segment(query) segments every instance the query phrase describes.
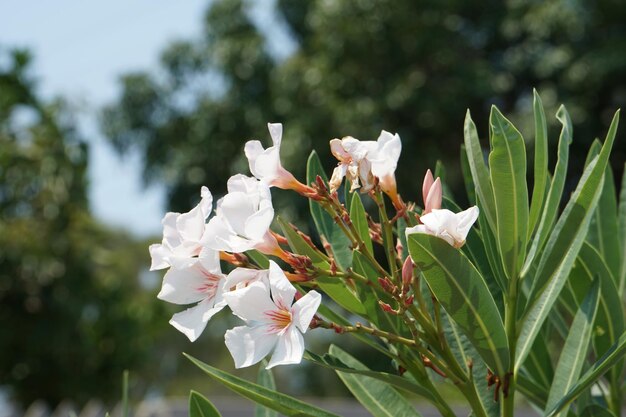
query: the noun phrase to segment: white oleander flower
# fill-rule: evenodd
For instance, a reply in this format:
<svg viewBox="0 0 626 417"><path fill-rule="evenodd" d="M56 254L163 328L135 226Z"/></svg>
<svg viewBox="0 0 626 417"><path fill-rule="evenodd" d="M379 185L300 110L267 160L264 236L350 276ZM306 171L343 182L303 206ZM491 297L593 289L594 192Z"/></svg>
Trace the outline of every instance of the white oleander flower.
<svg viewBox="0 0 626 417"><path fill-rule="evenodd" d="M203 243L211 249L236 253L241 253L251 249L256 249L267 254L275 254L280 249L276 240L270 232L270 226L274 216L274 212L269 188L267 184L252 177L248 177L238 173L228 180L228 194L218 201L214 216L207 225Z"/></svg>
<svg viewBox="0 0 626 417"><path fill-rule="evenodd" d="M174 314L169 323L184 334L193 342L200 336L212 316L221 310L226 304L222 297L225 287L226 277L221 270L219 256L219 252L204 248L194 264L183 269L172 268L165 274L160 292L157 297L162 300L176 304L185 305L193 303L198 304L181 312Z"/></svg>
<svg viewBox="0 0 626 417"><path fill-rule="evenodd" d="M480 211L476 205L466 210L458 213L454 213L446 209L435 209L426 215L419 217L422 224L406 229L407 238L410 234L417 233L424 233L437 236L443 239L456 248L462 247L471 227L477 219Z"/></svg>
<svg viewBox="0 0 626 417"><path fill-rule="evenodd" d="M152 262L150 270L163 269L172 266L181 269L193 265L202 248L201 242L205 229L205 223L211 212L213 198L207 187L201 187L201 200L197 206L188 212L183 214L171 212L167 213L162 220L163 228L163 239L161 244L154 244L149 247Z"/></svg>
<svg viewBox="0 0 626 417"><path fill-rule="evenodd" d="M371 152L367 157L370 161L372 174L379 179L379 184L382 190L395 202L397 197L397 189L395 176L395 172L401 152L402 146L400 138L398 134L393 134L383 130L376 142L377 147L375 152Z"/></svg>
<svg viewBox="0 0 626 417"><path fill-rule="evenodd" d="M340 162L334 171L330 183L332 192L338 189L345 176L351 181L351 192L361 187L361 192L369 192L376 184L376 178L382 190L390 196L394 203L398 202L395 175L395 171L401 150L401 144L400 137L383 130L376 141L360 141L352 137L346 137L342 139L333 139L330 143L332 153Z"/></svg>
<svg viewBox="0 0 626 417"><path fill-rule="evenodd" d="M300 363L305 349L303 335L307 330L321 302L321 295L315 291L311 291L292 304L296 291L275 262L270 261L269 278L268 283L256 281L241 289L225 293L224 298L233 312L246 322L245 326L236 327L227 331L225 335L225 343L233 358L237 368L250 366L257 363L273 351L272 356L267 369L279 365Z"/></svg>
<svg viewBox="0 0 626 417"><path fill-rule="evenodd" d="M432 173L429 168L424 178L422 189L422 195L424 203L424 210L422 216L430 212L435 209L440 209L442 202L442 185L439 177L435 180L433 177Z"/></svg>
<svg viewBox="0 0 626 417"><path fill-rule="evenodd" d="M273 142L273 146L264 149L261 142L257 140L252 140L247 142L244 149L245 154L249 162L249 167L252 174L258 179L269 185L284 189L294 189L299 190L302 186L289 171L282 167L280 160L280 150L283 128L281 123L268 123L268 128Z"/></svg>

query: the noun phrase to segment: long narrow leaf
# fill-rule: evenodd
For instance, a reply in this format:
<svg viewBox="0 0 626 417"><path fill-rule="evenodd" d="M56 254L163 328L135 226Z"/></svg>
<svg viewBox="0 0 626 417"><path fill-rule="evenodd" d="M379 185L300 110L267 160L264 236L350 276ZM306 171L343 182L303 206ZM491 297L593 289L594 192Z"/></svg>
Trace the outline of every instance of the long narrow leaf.
<svg viewBox="0 0 626 417"><path fill-rule="evenodd" d="M404 377L383 372L375 371L364 368L357 368L350 366L345 363L338 357L333 354L328 353L322 356L317 355L306 350L304 358L318 365L337 371L359 375L367 376L373 378L401 389L409 393L418 395L435 404L436 400L431 391L412 381Z"/></svg>
<svg viewBox="0 0 626 417"><path fill-rule="evenodd" d="M533 261L542 248L551 231L554 221L557 217L560 200L562 196L567 172L567 168L569 156L569 147L572 141L572 124L568 113L563 105L558 109L556 117L561 122L562 126L558 147L557 160L548 195L546 200L537 231L529 249L524 267L522 271L522 275L526 275Z"/></svg>
<svg viewBox="0 0 626 417"><path fill-rule="evenodd" d="M482 211L486 217L490 228L495 231L496 229L496 223L495 202L489 174L484 158L483 151L478 138L476 127L468 110L466 114L464 125L464 142L469 165L475 187L477 198L480 203Z"/></svg>
<svg viewBox="0 0 626 417"><path fill-rule="evenodd" d="M626 333L623 333L617 342L596 362L558 402L553 408L546 413L546 417L552 417L573 401L582 393L596 383L601 376L610 370L612 366L621 360L626 354Z"/></svg>
<svg viewBox="0 0 626 417"><path fill-rule="evenodd" d="M546 118L542 102L540 97L536 90L533 90L533 108L535 124L535 139L534 144L535 148L534 159L534 180L529 217L529 225L528 230L530 238L539 219L543 206L548 177L548 148Z"/></svg>
<svg viewBox="0 0 626 417"><path fill-rule="evenodd" d="M491 135L491 151L489 155L489 166L496 211L496 231L499 253L505 272L510 279L517 275L522 265L526 252L526 246L528 234L528 193L526 179L526 154L524 141L520 132L500 112L494 105L491 111L490 121Z"/></svg>
<svg viewBox="0 0 626 417"><path fill-rule="evenodd" d="M259 385L274 391L276 390L276 386L273 374L271 369L266 369L267 361L263 360L260 364L257 378L257 382ZM278 413L274 410L268 408L258 403L255 409L255 417L278 417Z"/></svg>
<svg viewBox="0 0 626 417"><path fill-rule="evenodd" d="M454 248L442 239L426 234L416 233L408 237L409 252L413 260L423 275L428 285L443 307L464 333L489 367L499 375L504 375L509 366L508 343L500 314L493 298L482 276L462 252Z"/></svg>
<svg viewBox="0 0 626 417"><path fill-rule="evenodd" d="M417 417L421 416L406 398L399 393L388 384L367 376L357 376L351 373L345 373L342 371L336 371L341 380L360 403L375 417ZM352 368L366 370L367 368L360 362L348 354L332 344L330 348L330 353Z"/></svg>
<svg viewBox="0 0 626 417"><path fill-rule="evenodd" d="M550 390L546 407L546 411L552 409L568 390L574 385L578 378L585 362L590 343L592 329L597 310L600 293L598 280L596 281L577 313L572 324L570 331L558 361L553 380ZM567 413L567 407L564 407L560 413Z"/></svg>
<svg viewBox="0 0 626 417"><path fill-rule="evenodd" d="M214 405L206 398L197 392L192 390L189 397L189 417L221 417L221 415Z"/></svg>
<svg viewBox="0 0 626 417"><path fill-rule="evenodd" d="M515 369L518 369L525 359L542 325L557 299L565 283L586 235L591 217L597 204L602 187L604 173L615 138L619 117L619 110L612 122L601 152L585 170L575 191L558 221L543 253L537 269L525 309L525 314L517 344Z"/></svg>
<svg viewBox="0 0 626 417"><path fill-rule="evenodd" d="M305 415L315 417L338 417L337 415L301 401L287 395L277 392L240 378L206 364L186 354L185 355L188 359L211 377L233 391L242 396L279 412L287 416L300 416Z"/></svg>
<svg viewBox="0 0 626 417"><path fill-rule="evenodd" d="M621 252L620 250L621 263L618 286L618 291L620 296L623 296L626 285L626 164L624 164L624 169L622 177L621 187L618 211L619 211L618 218L619 237Z"/></svg>

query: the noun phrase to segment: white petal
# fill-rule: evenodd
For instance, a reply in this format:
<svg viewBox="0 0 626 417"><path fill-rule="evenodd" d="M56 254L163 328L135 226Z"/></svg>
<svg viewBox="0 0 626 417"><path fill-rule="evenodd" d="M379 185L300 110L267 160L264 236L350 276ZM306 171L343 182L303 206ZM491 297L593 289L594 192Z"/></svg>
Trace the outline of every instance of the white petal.
<svg viewBox="0 0 626 417"><path fill-rule="evenodd" d="M248 218L256 212L249 195L241 192L231 192L223 198L218 212L216 217L220 217L224 219L233 230L235 232L240 235L245 236L245 225Z"/></svg>
<svg viewBox="0 0 626 417"><path fill-rule="evenodd" d="M163 234L165 239L176 238L178 237L178 231L176 227L176 220L181 213L171 212L166 213L161 222L163 226Z"/></svg>
<svg viewBox="0 0 626 417"><path fill-rule="evenodd" d="M278 148L280 147L282 138L283 131L283 127L281 123L268 123L268 129L270 133L274 145Z"/></svg>
<svg viewBox="0 0 626 417"><path fill-rule="evenodd" d="M321 302L321 295L314 290L309 292L295 303L292 308L294 314L293 321L300 330L304 333L308 330L310 323L318 309Z"/></svg>
<svg viewBox="0 0 626 417"><path fill-rule="evenodd" d="M341 185L343 178L345 177L348 165L343 163L334 168L333 173L329 182L330 188L332 192L336 191Z"/></svg>
<svg viewBox="0 0 626 417"><path fill-rule="evenodd" d="M259 241L263 239L263 237L269 229L274 217L274 212L273 207L269 206L256 212L247 218L245 222L244 231L243 235L252 240Z"/></svg>
<svg viewBox="0 0 626 417"><path fill-rule="evenodd" d="M331 152L339 161L344 162L349 162L351 158L350 154L343 148L342 141L339 139L332 139L330 142L330 146Z"/></svg>
<svg viewBox="0 0 626 417"><path fill-rule="evenodd" d="M267 313L276 310L277 308L270 298L270 289L262 282L257 281L244 288L224 293L223 297L234 314L246 321L270 322L270 318L268 318Z"/></svg>
<svg viewBox="0 0 626 417"><path fill-rule="evenodd" d="M165 274L161 290L157 296L160 299L171 303L184 305L200 301L206 298L206 294L201 290L206 281L206 277L194 267L182 270L172 268Z"/></svg>
<svg viewBox="0 0 626 417"><path fill-rule="evenodd" d="M260 141L256 140L251 140L245 143L244 150L245 155L249 162L250 170L255 177L257 177L257 173L255 171L255 163L256 159L264 150L264 149Z"/></svg>
<svg viewBox="0 0 626 417"><path fill-rule="evenodd" d="M479 214L479 210L477 206L473 206L468 209L457 214L458 219L458 224L456 232L461 241L465 240L470 229L477 219Z"/></svg>
<svg viewBox="0 0 626 417"><path fill-rule="evenodd" d="M198 242L201 238L204 232L205 222L206 218L200 206L200 204L190 211L179 216L176 221L176 227L182 239L186 241L193 241Z"/></svg>
<svg viewBox="0 0 626 417"><path fill-rule="evenodd" d="M249 177L242 174L237 174L230 177L227 182L227 189L229 193L236 192L248 193L258 188L258 180L253 177Z"/></svg>
<svg viewBox="0 0 626 417"><path fill-rule="evenodd" d="M300 363L305 349L304 340L302 335L292 324L284 334L280 335L276 344L276 347L271 359L266 369L269 369L278 365L295 364Z"/></svg>
<svg viewBox="0 0 626 417"><path fill-rule="evenodd" d="M420 224L415 226L406 228L405 230L405 234L408 238L409 235L417 233L434 234L433 232L424 225Z"/></svg>
<svg viewBox="0 0 626 417"><path fill-rule="evenodd" d="M149 246L149 250L151 258L151 262L150 271L152 271L166 268L170 266L168 259L171 254L171 252L167 247L162 244L153 244Z"/></svg>
<svg viewBox="0 0 626 417"><path fill-rule="evenodd" d="M284 273L274 261L270 260L269 265L269 281L271 290L271 294L274 302L277 306L285 308L290 308L296 293L295 287L289 282Z"/></svg>
<svg viewBox="0 0 626 417"><path fill-rule="evenodd" d="M215 274L222 274L219 256L219 251L211 249L207 247L203 247L199 255L198 260L202 267L209 272Z"/></svg>
<svg viewBox="0 0 626 417"><path fill-rule="evenodd" d="M225 343L234 360L236 368L246 367L257 363L262 359L269 354L277 342L278 336L267 332L266 326L256 326L254 327L240 326L229 330L225 334Z"/></svg>
<svg viewBox="0 0 626 417"><path fill-rule="evenodd" d="M279 176L279 172L281 167L280 160L279 149L276 147L270 147L257 156L255 163L256 177L269 183L270 182Z"/></svg>
<svg viewBox="0 0 626 417"><path fill-rule="evenodd" d="M230 247L223 241L226 239L233 233L223 218L216 216L214 216L208 223L205 228L204 234L201 242L211 249L218 251L230 250Z"/></svg>
<svg viewBox="0 0 626 417"><path fill-rule="evenodd" d="M170 321L170 324L188 337L191 342L195 341L203 331L211 317L221 310L226 304L222 303L214 305L207 301L203 301L197 305L181 312L173 315Z"/></svg>
<svg viewBox="0 0 626 417"><path fill-rule="evenodd" d="M227 290L233 288L242 288L252 283L257 281L261 281L268 285L269 285L268 276L268 270L263 270L251 269L239 267L230 272L226 278L225 287Z"/></svg>
<svg viewBox="0 0 626 417"><path fill-rule="evenodd" d="M212 208L213 199L212 195L209 190L206 186L201 186L201 200L198 205L204 214L205 220L208 218L211 212Z"/></svg>

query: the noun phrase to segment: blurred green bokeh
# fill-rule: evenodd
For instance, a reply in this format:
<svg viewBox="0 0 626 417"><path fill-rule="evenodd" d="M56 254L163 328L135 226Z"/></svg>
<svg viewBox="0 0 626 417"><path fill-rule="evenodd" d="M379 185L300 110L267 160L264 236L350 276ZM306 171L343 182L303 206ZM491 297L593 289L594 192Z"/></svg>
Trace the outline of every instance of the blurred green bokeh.
<svg viewBox="0 0 626 417"><path fill-rule="evenodd" d="M170 210L187 211L197 201L200 185L207 185L216 196L224 192L227 177L236 172L248 172L242 150L244 142L254 137L268 143L267 122L282 122L286 126L282 152L284 165L299 178L304 178L304 160L316 148L330 171L333 164L327 140L347 135L374 140L382 129L400 133L404 148L398 171L400 189L406 200L418 200L423 173L440 159L445 164L447 183L459 199L463 200L458 157L466 108L470 108L484 139L490 104L497 104L532 139L531 104L533 87L538 89L549 114L554 114L559 103L566 103L575 125L571 167L581 167L591 140L604 132L615 109L626 105L626 2L618 0L471 1L451 0L424 1L402 0L314 1L276 0L276 21L257 27L250 2L239 0L214 0L206 12L202 34L196 38L164 45L159 67L147 72L125 73L121 78L122 93L101 112L102 129L121 153L133 149L143 155L145 181L166 184ZM93 396L111 400L118 396L122 370L130 369L136 392L185 392L189 387L202 388L203 378L178 355L183 350L212 363L227 359L221 340L228 316L222 313L194 346L166 324L170 314L178 310L155 299L156 288L142 283L161 276L147 275L147 243L119 230L112 230L94 219L87 208L87 146L76 130L70 109L62 102L41 102L28 74L29 54L16 50L0 69L0 385L25 405L38 397L53 403L69 397L80 403ZM292 220L300 219L307 202L277 190L276 210ZM309 376L310 366L288 388L323 395L336 387ZM286 31L298 48L287 55L282 44L271 44L277 31ZM617 171L626 157L626 140L617 141L612 160ZM552 117L551 146L558 136Z"/></svg>

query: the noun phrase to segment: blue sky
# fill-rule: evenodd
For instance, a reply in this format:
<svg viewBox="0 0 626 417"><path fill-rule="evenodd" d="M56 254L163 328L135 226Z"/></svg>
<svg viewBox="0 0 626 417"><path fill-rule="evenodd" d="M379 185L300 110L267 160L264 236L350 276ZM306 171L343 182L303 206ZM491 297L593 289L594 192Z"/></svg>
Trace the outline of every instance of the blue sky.
<svg viewBox="0 0 626 417"><path fill-rule="evenodd" d="M80 109L81 130L91 145L90 176L90 202L95 215L110 224L127 228L137 235L144 236L160 233L160 222L165 210L163 189L157 186L146 189L140 179L140 158L137 154L119 158L98 131L95 117L98 108L114 99L119 91L116 81L119 75L127 71L154 68L160 51L170 40L191 37L199 33L202 14L209 3L205 0L116 0L102 1L60 0L51 1L31 0L10 1L0 0L0 45L29 47L35 55L34 74L38 79L39 92L46 97L62 95L68 98Z"/></svg>

